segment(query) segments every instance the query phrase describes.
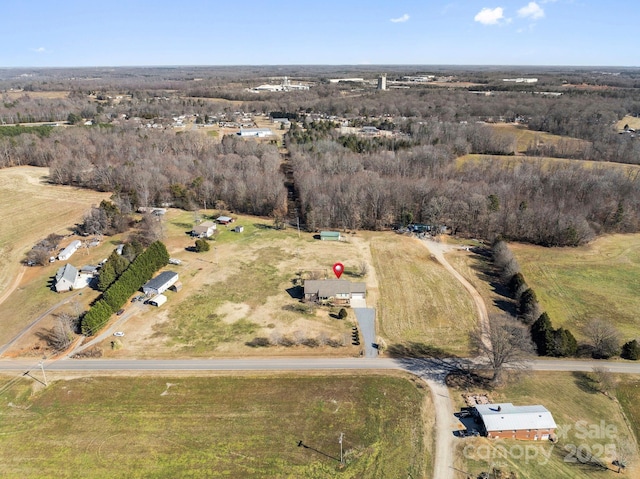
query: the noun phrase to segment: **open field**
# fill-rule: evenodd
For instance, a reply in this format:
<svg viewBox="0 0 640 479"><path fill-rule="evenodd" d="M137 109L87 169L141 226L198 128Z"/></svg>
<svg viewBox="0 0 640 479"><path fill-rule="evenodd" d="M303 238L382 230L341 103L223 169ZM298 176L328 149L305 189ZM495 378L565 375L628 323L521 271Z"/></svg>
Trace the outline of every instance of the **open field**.
<svg viewBox="0 0 640 479"><path fill-rule="evenodd" d="M540 144L546 144L557 145L562 142L569 150L573 148L582 149L590 142L583 140L556 135L545 132L529 130L526 125L499 123L490 125L496 134L503 135L508 135L515 136L517 143L516 151L524 154L531 145Z"/></svg>
<svg viewBox="0 0 640 479"><path fill-rule="evenodd" d="M7 91L3 92L3 96L11 101L18 100L24 96L27 96L34 99L57 99L68 98L70 91L31 91L15 90L13 91Z"/></svg>
<svg viewBox="0 0 640 479"><path fill-rule="evenodd" d="M462 249L458 249L447 254L447 260L466 280L470 282L483 298L489 315L499 315L508 312L514 315L515 311L515 306L510 298L506 295L507 291L499 282L499 278L494 275L493 267L489 257L478 254ZM469 240L466 244L473 244Z"/></svg>
<svg viewBox="0 0 640 479"><path fill-rule="evenodd" d="M469 353L468 340L468 332L475 327L477 320L473 303L463 286L454 279L430 254L426 247L416 238L403 236L392 233L382 233L371 237L371 249L380 285L380 297L378 315L380 333L389 346L413 343L418 343L442 350L448 354L464 355Z"/></svg>
<svg viewBox="0 0 640 479"><path fill-rule="evenodd" d="M509 156L470 154L459 156L456 160L456 164L458 168L470 163L475 164L483 164L489 161L492 166L504 168L506 170L512 170L524 163L536 165L543 171L547 170L551 167L559 165L578 164L584 168L599 169L604 169L617 168L627 173L632 172L636 174L640 168L640 165L584 160L575 160L563 158L524 156Z"/></svg>
<svg viewBox="0 0 640 479"><path fill-rule="evenodd" d="M488 392L491 402L511 402L516 405L541 404L550 410L558 426L556 443L508 440L492 440L485 438L461 438L458 446L459 468L474 474L485 471L493 464L505 471L516 471L519 478L535 479L596 478L613 477L614 473L594 466L581 463L590 454L596 456L613 469L614 451L621 443L635 445L633 434L625 422L624 414L628 414L615 400L597 391L597 385L584 373L565 373L527 372L514 382L498 390ZM627 472L627 477L637 477L640 470L637 447L633 446L635 451L633 460ZM453 389L451 395L456 401L458 409L463 405L462 396L464 391Z"/></svg>
<svg viewBox="0 0 640 479"><path fill-rule="evenodd" d="M527 282L534 290L543 309L548 312L555 328L560 326L570 329L577 338L582 338L582 328L590 319L599 318L612 323L620 330L625 341L640 337L640 319L637 314L640 309L640 235L612 235L599 238L588 245L576 248L547 248L521 244L510 244L511 248L517 259Z"/></svg>
<svg viewBox="0 0 640 479"><path fill-rule="evenodd" d="M104 377L57 381L30 397L30 385L23 381L2 394L0 430L0 458L4 478L47 478L51 477L118 478L183 477L283 478L288 477L343 478L424 477L431 466L431 435L424 433L425 421L429 432L431 401L425 391L406 378L378 376L301 376L284 375L264 377L165 377L140 378ZM346 466L340 471L340 433L344 433L343 449ZM309 447L298 447L299 440Z"/></svg>
<svg viewBox="0 0 640 479"><path fill-rule="evenodd" d="M0 256L0 299L6 299L5 295L11 289L22 285L35 275L43 271L39 268L25 268L21 262L26 252L38 241L51 233L66 235L70 233L69 228L79 221L92 205L97 205L102 199L109 198L110 194L69 187L49 185L45 182L49 169L20 166L0 170ZM51 302L37 294L29 302L23 297L18 303L7 298L0 307L2 322L0 330L0 341L8 339L31 314L46 309L47 304L52 304L60 300L54 295L50 297Z"/></svg>
<svg viewBox="0 0 640 479"><path fill-rule="evenodd" d="M638 400L640 396L640 378L622 377L616 389L616 396L620 404L624 411L627 421L634 433L636 440L636 444L640 439L640 401ZM640 464L636 464L636 470L640 470Z"/></svg>
<svg viewBox="0 0 640 479"><path fill-rule="evenodd" d="M628 125L629 127L637 130L640 129L640 117L636 117L627 115L616 124L616 128L620 131L623 130L625 125Z"/></svg>

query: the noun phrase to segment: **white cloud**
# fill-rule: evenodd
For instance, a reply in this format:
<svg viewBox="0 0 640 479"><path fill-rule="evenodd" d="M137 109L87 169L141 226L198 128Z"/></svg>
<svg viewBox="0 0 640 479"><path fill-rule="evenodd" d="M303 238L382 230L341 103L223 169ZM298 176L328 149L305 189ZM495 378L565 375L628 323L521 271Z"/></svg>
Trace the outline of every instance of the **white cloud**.
<svg viewBox="0 0 640 479"><path fill-rule="evenodd" d="M40 47L38 48L34 48L31 50L37 53L42 53L46 52L46 49L44 47Z"/></svg>
<svg viewBox="0 0 640 479"><path fill-rule="evenodd" d="M498 7L493 9L489 8L484 8L478 13L474 16L474 21L481 23L485 25L495 25L500 23L500 21L505 19L504 15L504 11L502 7Z"/></svg>
<svg viewBox="0 0 640 479"><path fill-rule="evenodd" d="M544 10L535 2L530 2L527 6L523 7L518 10L518 16L525 18L530 18L534 20L540 19L544 17Z"/></svg>
<svg viewBox="0 0 640 479"><path fill-rule="evenodd" d="M390 19L391 22L396 23L402 23L408 21L410 18L410 16L406 13L400 17Z"/></svg>

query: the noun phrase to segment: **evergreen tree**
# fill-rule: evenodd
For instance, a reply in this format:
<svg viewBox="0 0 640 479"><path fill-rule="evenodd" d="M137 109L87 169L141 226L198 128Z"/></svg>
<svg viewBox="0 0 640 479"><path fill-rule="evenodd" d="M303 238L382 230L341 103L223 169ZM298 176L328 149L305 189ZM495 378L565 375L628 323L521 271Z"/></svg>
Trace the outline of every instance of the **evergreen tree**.
<svg viewBox="0 0 640 479"><path fill-rule="evenodd" d="M633 340L628 342L623 345L621 355L622 358L632 360L636 360L640 359L640 345L637 340Z"/></svg>
<svg viewBox="0 0 640 479"><path fill-rule="evenodd" d="M195 243L195 251L198 252L205 252L210 250L210 246L208 242L206 240L202 239L198 239Z"/></svg>
<svg viewBox="0 0 640 479"><path fill-rule="evenodd" d="M553 331L553 349L551 352L552 355L558 357L574 356L576 354L578 347L577 341L573 335L569 330L562 328Z"/></svg>
<svg viewBox="0 0 640 479"><path fill-rule="evenodd" d="M101 267L98 283L98 289L103 292L107 290L112 283L116 280L116 274L113 263L109 260Z"/></svg>
<svg viewBox="0 0 640 479"><path fill-rule="evenodd" d="M531 337L539 356L546 356L552 354L554 343L554 331L548 314L546 312L541 314L537 320L531 325Z"/></svg>

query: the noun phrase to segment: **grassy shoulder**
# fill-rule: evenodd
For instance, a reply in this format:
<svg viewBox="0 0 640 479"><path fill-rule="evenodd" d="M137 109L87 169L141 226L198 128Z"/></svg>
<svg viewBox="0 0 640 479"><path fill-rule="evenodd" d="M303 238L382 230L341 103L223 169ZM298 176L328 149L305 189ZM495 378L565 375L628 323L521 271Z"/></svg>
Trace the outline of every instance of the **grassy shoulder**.
<svg viewBox="0 0 640 479"><path fill-rule="evenodd" d="M580 339L583 327L590 319L599 318L616 326L622 334L625 342L640 335L640 320L636 313L640 308L640 235L612 235L597 239L588 245L576 248L547 248L521 244L510 244L511 248L517 259L527 282L534 290L542 307L550 316L554 326L568 328Z"/></svg>
<svg viewBox="0 0 640 479"><path fill-rule="evenodd" d="M612 463L617 448L624 444L633 444L633 458L627 471L631 478L640 471L637 461L638 453L633 434L625 420L625 415L629 418L629 411L622 402L618 403L613 397L598 392L589 374L579 373L528 372L503 388L489 392L476 389L452 389L452 396L458 408L463 405L462 394L487 392L492 402L511 402L516 405L542 404L551 412L558 426L556 443L508 440L495 440L484 438L461 438L458 445L459 468L476 475L494 466L504 471L514 471L519 478L537 479L594 478L609 477L615 469ZM588 463L591 454L609 466L609 471Z"/></svg>
<svg viewBox="0 0 640 479"><path fill-rule="evenodd" d="M430 442L424 438L421 411L430 410L428 394L407 378L372 375L357 377L347 375L306 377L285 375L274 377L162 377L136 378L108 377L55 381L47 388L30 397L29 384L23 382L3 392L0 410L0 455L4 478L93 477L255 477L373 478L403 476L424 477L431 466ZM343 447L346 466L340 469L339 433L344 433ZM299 440L308 447L298 447Z"/></svg>
<svg viewBox="0 0 640 479"><path fill-rule="evenodd" d="M390 349L395 345L416 345L448 354L465 355L469 352L468 337L476 322L475 310L471 298L462 285L445 270L419 240L391 233L377 235L371 239L371 248L375 269L380 283L380 297L378 315L380 333L386 340Z"/></svg>

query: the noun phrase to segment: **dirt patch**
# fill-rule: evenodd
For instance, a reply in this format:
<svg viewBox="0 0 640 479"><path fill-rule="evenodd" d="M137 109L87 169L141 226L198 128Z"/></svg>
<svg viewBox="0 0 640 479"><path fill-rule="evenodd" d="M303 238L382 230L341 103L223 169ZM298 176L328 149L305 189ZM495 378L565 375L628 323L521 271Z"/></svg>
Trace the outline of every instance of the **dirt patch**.
<svg viewBox="0 0 640 479"><path fill-rule="evenodd" d="M238 303L226 302L218 308L216 312L222 319L224 321L228 323L233 323L247 316L251 309L249 305L242 303Z"/></svg>

